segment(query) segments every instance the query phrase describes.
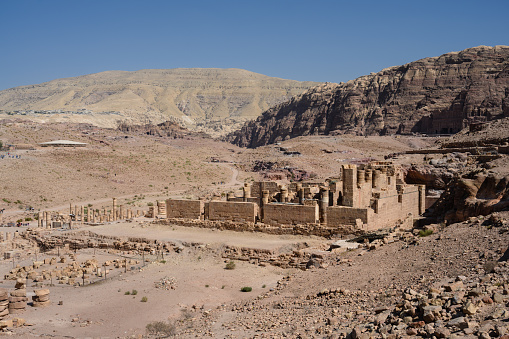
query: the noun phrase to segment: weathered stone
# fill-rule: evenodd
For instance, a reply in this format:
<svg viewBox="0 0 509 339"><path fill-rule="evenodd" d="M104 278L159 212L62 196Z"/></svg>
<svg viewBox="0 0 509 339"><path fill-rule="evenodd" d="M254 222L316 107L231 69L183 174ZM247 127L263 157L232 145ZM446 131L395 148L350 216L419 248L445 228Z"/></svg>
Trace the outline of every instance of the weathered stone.
<svg viewBox="0 0 509 339"><path fill-rule="evenodd" d="M492 298L495 303L502 303L504 302L504 298L500 293L496 292L494 293Z"/></svg>
<svg viewBox="0 0 509 339"><path fill-rule="evenodd" d="M455 327L461 329L467 328L468 327L468 323L465 317L459 317L451 320L446 324L451 327Z"/></svg>
<svg viewBox="0 0 509 339"><path fill-rule="evenodd" d="M469 301L464 305L463 310L463 312L468 315L472 315L476 313L478 309L478 308L475 304L470 301Z"/></svg>

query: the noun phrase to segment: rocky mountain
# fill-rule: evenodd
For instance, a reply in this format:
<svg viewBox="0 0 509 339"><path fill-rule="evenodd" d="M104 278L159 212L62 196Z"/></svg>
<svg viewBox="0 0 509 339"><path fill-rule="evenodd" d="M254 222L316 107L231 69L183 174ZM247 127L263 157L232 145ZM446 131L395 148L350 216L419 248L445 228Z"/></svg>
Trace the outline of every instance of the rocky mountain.
<svg viewBox="0 0 509 339"><path fill-rule="evenodd" d="M268 110L255 120L247 123L239 130L226 136L226 140L241 146L255 147L303 135L330 134L383 135L401 133L410 133L445 134L456 133L471 122L491 120L500 117L509 116L509 46L480 46L461 51L423 59L400 66L391 67L344 83L336 84L327 83L312 88L301 95Z"/></svg>
<svg viewBox="0 0 509 339"><path fill-rule="evenodd" d="M0 115L21 115L32 120L84 122L91 123L103 127L116 127L119 120L137 124L158 123L171 120L194 130L204 131L213 135L219 135L229 131L234 126L240 126L247 120L253 119L269 108L279 103L283 102L317 84L313 82L302 82L275 78L239 69L196 69L151 69L132 72L122 71L110 71L70 78L60 79L36 85L18 87L0 91Z"/></svg>

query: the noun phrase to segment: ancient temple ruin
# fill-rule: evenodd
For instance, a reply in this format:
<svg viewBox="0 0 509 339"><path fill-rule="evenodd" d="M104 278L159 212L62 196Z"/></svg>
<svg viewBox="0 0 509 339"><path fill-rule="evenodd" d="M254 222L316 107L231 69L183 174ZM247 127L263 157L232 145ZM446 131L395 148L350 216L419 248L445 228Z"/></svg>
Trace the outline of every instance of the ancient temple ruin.
<svg viewBox="0 0 509 339"><path fill-rule="evenodd" d="M352 230L366 231L393 226L403 222L412 223L412 219L423 213L425 208L425 185L407 185L397 173L397 169L391 162L376 162L365 165L343 165L341 176L321 183L308 182L279 185L275 182L265 181L244 184L242 197L231 193L227 195L226 200L211 200L213 201L167 199L164 217L170 219L187 219L236 222L241 223L254 223L259 222L271 225L297 225L310 224L341 228L345 226ZM158 211L162 216L162 209L158 207Z"/></svg>

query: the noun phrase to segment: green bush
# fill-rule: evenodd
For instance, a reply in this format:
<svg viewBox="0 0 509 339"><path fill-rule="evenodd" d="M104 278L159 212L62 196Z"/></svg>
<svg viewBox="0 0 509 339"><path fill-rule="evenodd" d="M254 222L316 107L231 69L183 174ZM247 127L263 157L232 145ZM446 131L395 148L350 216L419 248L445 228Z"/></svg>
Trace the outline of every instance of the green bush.
<svg viewBox="0 0 509 339"><path fill-rule="evenodd" d="M130 295L130 291L127 291L123 294L126 295Z"/></svg>
<svg viewBox="0 0 509 339"><path fill-rule="evenodd" d="M142 296L141 302L147 302L148 299L145 295L143 298Z"/></svg>
<svg viewBox="0 0 509 339"><path fill-rule="evenodd" d="M244 287L240 289L242 290L240 291L245 292L250 292L252 291L252 287Z"/></svg>
<svg viewBox="0 0 509 339"><path fill-rule="evenodd" d="M234 261L232 260L231 260L226 264L225 269L231 270L235 269L236 265Z"/></svg>
<svg viewBox="0 0 509 339"><path fill-rule="evenodd" d="M430 235L433 234L433 230L429 229L425 230L420 230L419 232L419 236L421 237L425 237Z"/></svg>
<svg viewBox="0 0 509 339"><path fill-rule="evenodd" d="M134 289L133 289L131 293L131 295L137 295L138 291Z"/></svg>

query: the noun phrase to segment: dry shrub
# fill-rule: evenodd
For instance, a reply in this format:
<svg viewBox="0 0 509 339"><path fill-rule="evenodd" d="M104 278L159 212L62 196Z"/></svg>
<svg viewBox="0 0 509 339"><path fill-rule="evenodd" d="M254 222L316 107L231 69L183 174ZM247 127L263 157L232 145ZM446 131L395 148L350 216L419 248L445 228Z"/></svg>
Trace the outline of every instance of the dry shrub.
<svg viewBox="0 0 509 339"><path fill-rule="evenodd" d="M166 336L172 336L176 334L176 329L175 325L169 322L157 321L153 322L146 325L146 330L148 334L152 335L161 336L159 335Z"/></svg>

